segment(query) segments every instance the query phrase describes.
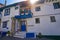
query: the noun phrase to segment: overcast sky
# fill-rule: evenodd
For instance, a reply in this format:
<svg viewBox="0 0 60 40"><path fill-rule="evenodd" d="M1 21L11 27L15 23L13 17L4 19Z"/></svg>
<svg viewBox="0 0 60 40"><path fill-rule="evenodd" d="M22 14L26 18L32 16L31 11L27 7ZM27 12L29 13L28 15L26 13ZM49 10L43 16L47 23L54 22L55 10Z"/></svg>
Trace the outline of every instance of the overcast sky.
<svg viewBox="0 0 60 40"><path fill-rule="evenodd" d="M26 0L7 0L7 5L18 2L24 1ZM4 4L5 2L5 0L0 0L0 3Z"/></svg>

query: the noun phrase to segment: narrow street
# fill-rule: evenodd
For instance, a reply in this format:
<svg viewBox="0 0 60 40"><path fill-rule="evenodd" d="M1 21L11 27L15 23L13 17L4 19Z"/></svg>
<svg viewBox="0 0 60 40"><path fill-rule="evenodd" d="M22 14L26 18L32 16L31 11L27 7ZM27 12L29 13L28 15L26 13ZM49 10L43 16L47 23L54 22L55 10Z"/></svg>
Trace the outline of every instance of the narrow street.
<svg viewBox="0 0 60 40"><path fill-rule="evenodd" d="M31 39L27 38L23 38L25 39L20 38L8 37L2 37L4 38L0 38L0 40L53 40L53 39L41 38L42 39L34 38L29 38Z"/></svg>

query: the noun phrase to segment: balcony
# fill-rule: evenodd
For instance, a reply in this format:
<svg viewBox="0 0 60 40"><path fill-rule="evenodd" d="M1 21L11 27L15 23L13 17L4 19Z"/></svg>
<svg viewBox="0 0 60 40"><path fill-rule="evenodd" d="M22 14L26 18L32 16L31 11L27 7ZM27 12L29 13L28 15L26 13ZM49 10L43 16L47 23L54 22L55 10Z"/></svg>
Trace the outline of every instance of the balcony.
<svg viewBox="0 0 60 40"><path fill-rule="evenodd" d="M19 19L28 18L32 18L32 13L30 9L26 10L27 9L22 10L24 11L20 10L20 15L15 16L15 18L19 18L17 19L21 18Z"/></svg>

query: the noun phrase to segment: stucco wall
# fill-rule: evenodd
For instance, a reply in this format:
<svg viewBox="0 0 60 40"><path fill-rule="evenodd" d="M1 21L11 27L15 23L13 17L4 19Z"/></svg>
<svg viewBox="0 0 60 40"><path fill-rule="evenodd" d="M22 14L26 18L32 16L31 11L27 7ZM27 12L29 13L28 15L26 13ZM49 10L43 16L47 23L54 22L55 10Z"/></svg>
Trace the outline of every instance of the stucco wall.
<svg viewBox="0 0 60 40"><path fill-rule="evenodd" d="M2 23L1 23L1 27L2 27L4 21L8 21L7 26L9 28L9 30L11 30L11 26L13 25L11 24L12 23L12 19L10 18L15 17L16 15L19 15L19 8L17 10L15 10L15 6L12 7L10 7L10 15L4 16L4 11L6 10L4 9L2 13ZM19 7L19 6L18 7Z"/></svg>
<svg viewBox="0 0 60 40"><path fill-rule="evenodd" d="M60 28L60 8L58 9L54 9L53 2L49 2L51 3L40 4L32 6L31 9L33 14L33 18L31 18L27 19L27 31L30 32L34 32L39 33L40 32L44 35L60 35L60 30L59 32ZM55 16L56 20L56 22L51 22L50 16ZM35 23L35 18L40 18L40 23L38 24ZM35 11L36 6L37 7L40 6L41 10L42 11Z"/></svg>
<svg viewBox="0 0 60 40"><path fill-rule="evenodd" d="M43 15L54 14L60 13L60 8L58 9L54 9L53 3L55 2L52 2L48 3L40 4L32 5L31 10L33 14L33 16ZM40 8L40 11L35 11L35 8L38 7L40 6L41 10Z"/></svg>
<svg viewBox="0 0 60 40"><path fill-rule="evenodd" d="M53 4L51 3L46 3L44 4L34 5L31 9L31 10L33 13L33 17L32 18L28 18L26 19L27 21L27 32L34 32L39 33L40 32L44 35L60 35L60 14L57 13L60 13L60 9L54 9ZM15 7L11 7L11 10L10 15L4 16L4 11L3 9L2 18L2 22L3 24L3 21L7 21L8 20L7 28L8 26L10 31L11 29L11 22L13 21L10 19L16 15L19 15L19 9L17 10L15 10ZM50 20L50 16L55 16L56 20L56 22L51 22ZM41 11L37 12L36 10L35 12L35 8L36 6L40 6L41 7ZM38 24L35 23L35 18L40 18L40 23ZM2 25L1 23L1 28L2 26ZM52 14L53 14L53 15L49 15ZM54 14L59 14L57 15ZM43 16L44 15L46 16Z"/></svg>
<svg viewBox="0 0 60 40"><path fill-rule="evenodd" d="M39 33L40 32L44 35L60 35L60 15L51 15L49 16L39 16L28 19L27 18L27 23L28 27L27 25L27 31L30 32L34 32ZM56 22L51 22L50 17L51 16L55 16L56 20ZM40 18L40 23L38 24L35 23L35 18ZM32 26L31 27L31 25L32 25Z"/></svg>

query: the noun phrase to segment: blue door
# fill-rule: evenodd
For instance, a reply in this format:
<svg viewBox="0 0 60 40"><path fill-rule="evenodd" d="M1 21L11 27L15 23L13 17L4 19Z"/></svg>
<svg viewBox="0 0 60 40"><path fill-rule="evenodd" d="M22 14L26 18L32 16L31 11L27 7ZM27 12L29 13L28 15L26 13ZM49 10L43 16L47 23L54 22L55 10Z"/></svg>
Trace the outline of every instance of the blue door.
<svg viewBox="0 0 60 40"><path fill-rule="evenodd" d="M26 21L21 21L21 31L26 31Z"/></svg>

